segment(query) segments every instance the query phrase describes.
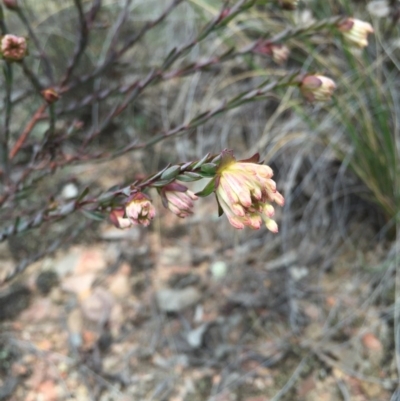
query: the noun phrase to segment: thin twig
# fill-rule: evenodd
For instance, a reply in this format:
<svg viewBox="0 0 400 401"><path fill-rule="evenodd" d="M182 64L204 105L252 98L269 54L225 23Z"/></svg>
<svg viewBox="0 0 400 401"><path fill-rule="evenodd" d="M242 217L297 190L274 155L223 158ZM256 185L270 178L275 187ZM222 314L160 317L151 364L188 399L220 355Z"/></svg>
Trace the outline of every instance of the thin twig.
<svg viewBox="0 0 400 401"><path fill-rule="evenodd" d="M12 110L12 104L11 100L13 80L13 69L11 63L6 61L3 67L4 76L5 82L5 96L4 100L5 108L5 112L4 125L1 140L0 152L1 156L1 164L4 178L7 179L9 174L9 168L8 147L10 127L11 114Z"/></svg>
<svg viewBox="0 0 400 401"><path fill-rule="evenodd" d="M60 87L64 87L72 75L73 71L77 66L81 57L83 54L88 43L89 37L89 32L88 25L83 11L82 0L74 0L75 6L78 12L80 27L80 33L78 42L73 55L69 63L64 77L61 81Z"/></svg>
<svg viewBox="0 0 400 401"><path fill-rule="evenodd" d="M40 82L38 78L35 74L30 68L24 59L17 64L21 65L24 73L31 82L36 91L40 93L43 89L43 85Z"/></svg>
<svg viewBox="0 0 400 401"><path fill-rule="evenodd" d="M53 85L54 81L53 73L50 60L47 54L41 46L40 42L31 26L29 21L25 15L21 7L18 7L16 11L19 17L28 30L29 36L32 40L35 45L44 64L45 72L50 81L51 85Z"/></svg>
<svg viewBox="0 0 400 401"><path fill-rule="evenodd" d="M161 14L161 15L154 20L148 23L135 35L127 41L127 42L119 52L112 52L109 56L101 65L97 66L95 70L92 73L78 77L72 84L68 86L61 89L61 93L64 93L73 89L95 78L103 73L104 71L137 42L150 30L165 20L166 17L170 14L172 10L180 4L184 0L174 0Z"/></svg>
<svg viewBox="0 0 400 401"><path fill-rule="evenodd" d="M44 105L40 106L31 119L28 123L21 135L18 139L14 146L11 150L9 156L10 160L14 158L22 146L25 142L35 125L42 115L42 114L45 110L47 106L47 104L42 104Z"/></svg>

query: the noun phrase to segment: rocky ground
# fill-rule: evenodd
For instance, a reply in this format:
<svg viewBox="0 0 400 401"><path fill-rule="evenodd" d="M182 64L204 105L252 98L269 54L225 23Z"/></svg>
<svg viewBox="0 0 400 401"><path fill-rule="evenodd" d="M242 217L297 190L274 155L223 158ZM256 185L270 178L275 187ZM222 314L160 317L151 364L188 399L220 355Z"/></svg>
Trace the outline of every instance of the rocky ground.
<svg viewBox="0 0 400 401"><path fill-rule="evenodd" d="M389 400L398 382L393 340L395 264L379 262L388 259L390 244L379 243L370 251L355 249L344 252L323 269L321 259L307 265L299 264L299 250L281 253L278 245L279 237L265 231L234 234L225 221L217 218L214 201L210 199L197 204L197 213L189 219L181 220L166 212L159 216L150 230L136 227L125 231L118 230L105 223L100 226L96 240L74 245L33 265L10 286L2 290L0 304L0 399L16 401L96 400L247 401L294 400L314 401L335 400ZM3 266L14 264L3 247Z"/></svg>

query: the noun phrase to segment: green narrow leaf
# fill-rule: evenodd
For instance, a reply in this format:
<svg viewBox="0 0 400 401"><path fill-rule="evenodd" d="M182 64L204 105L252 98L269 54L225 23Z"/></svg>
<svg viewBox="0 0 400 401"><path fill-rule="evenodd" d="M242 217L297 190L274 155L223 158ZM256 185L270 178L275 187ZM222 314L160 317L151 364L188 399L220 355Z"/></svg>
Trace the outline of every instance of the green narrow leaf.
<svg viewBox="0 0 400 401"><path fill-rule="evenodd" d="M79 202L89 193L89 189L87 186L77 198L76 201Z"/></svg>
<svg viewBox="0 0 400 401"><path fill-rule="evenodd" d="M202 166L206 161L209 157L210 155L208 152L203 158L194 165L193 170L195 170Z"/></svg>
<svg viewBox="0 0 400 401"><path fill-rule="evenodd" d="M187 173L179 175L176 179L176 180L184 182L193 182L199 180L203 178L203 176L199 174L190 172L187 172Z"/></svg>
<svg viewBox="0 0 400 401"><path fill-rule="evenodd" d="M157 188L162 187L172 182L173 180L174 179L169 179L167 180L160 180L155 182L151 184L152 187L156 187Z"/></svg>
<svg viewBox="0 0 400 401"><path fill-rule="evenodd" d="M168 169L163 172L160 178L163 180L166 180L174 178L180 173L180 166L175 165L168 168Z"/></svg>
<svg viewBox="0 0 400 401"><path fill-rule="evenodd" d="M101 213L96 211L90 211L82 209L81 212L88 218L97 221L103 221L105 220L105 216Z"/></svg>
<svg viewBox="0 0 400 401"><path fill-rule="evenodd" d="M215 189L215 183L216 179L214 177L203 189L203 190L195 194L198 196L203 197L209 196Z"/></svg>
<svg viewBox="0 0 400 401"><path fill-rule="evenodd" d="M213 174L213 175L215 174L217 169L217 165L213 163L206 163L201 166L201 171L202 173Z"/></svg>

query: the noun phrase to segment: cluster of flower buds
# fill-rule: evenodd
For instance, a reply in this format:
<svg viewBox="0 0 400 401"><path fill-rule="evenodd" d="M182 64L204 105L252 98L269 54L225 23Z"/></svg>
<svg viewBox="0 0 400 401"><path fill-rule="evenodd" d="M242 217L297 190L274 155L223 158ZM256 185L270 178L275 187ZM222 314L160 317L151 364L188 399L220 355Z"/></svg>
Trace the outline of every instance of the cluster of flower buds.
<svg viewBox="0 0 400 401"><path fill-rule="evenodd" d="M300 90L303 95L307 100L311 102L318 101L327 101L331 99L334 89L335 91L336 86L333 80L327 77L319 75L308 75L302 79L300 83Z"/></svg>
<svg viewBox="0 0 400 401"><path fill-rule="evenodd" d="M374 32L373 27L369 23L356 19L352 18L348 18L345 20L338 24L338 30L342 32L345 39L348 43L357 47L363 48L368 45L368 35Z"/></svg>
<svg viewBox="0 0 400 401"><path fill-rule="evenodd" d="M6 60L10 62L15 61L20 61L26 56L28 51L27 47L27 43L25 38L10 34L6 34L1 39L1 43L0 50L2 57Z"/></svg>
<svg viewBox="0 0 400 401"><path fill-rule="evenodd" d="M194 201L200 196L205 197L215 192L220 214L225 213L231 225L238 229L242 229L246 226L255 229L261 228L263 220L268 229L273 232L278 232L278 226L272 218L274 214L273 202L281 206L284 204L284 198L276 189L276 185L272 178L273 173L270 167L259 163L259 158L258 154L247 160L236 161L231 151L225 150L220 154L216 156L207 155L200 161L169 167L158 173L149 180L149 185L157 188L164 206L173 213L182 218L187 217L193 214ZM134 188L125 205L120 207L114 208L110 214L110 220L116 227L127 228L136 225L148 226L155 215L155 209L148 196ZM176 182L177 179L190 182L199 180L205 177L212 178L203 190L196 194L190 191L186 186Z"/></svg>
<svg viewBox="0 0 400 401"><path fill-rule="evenodd" d="M272 219L274 212L273 201L282 207L284 203L284 197L277 191L275 182L271 179L273 175L272 169L268 166L259 164L259 155L257 154L248 160L236 161L231 152L223 151L220 165L217 171L216 184L216 194L218 202L222 210L226 215L231 225L238 229L242 229L247 226L253 229L259 229L262 225L263 220L268 229L273 232L278 232L278 227L276 222Z"/></svg>
<svg viewBox="0 0 400 401"><path fill-rule="evenodd" d="M110 214L110 220L116 227L121 228L126 228L130 227L134 225L142 225L147 227L155 216L155 209L152 203L150 198L145 194L141 192L134 192L128 199L124 209L122 208L117 208L113 210Z"/></svg>
<svg viewBox="0 0 400 401"><path fill-rule="evenodd" d="M260 41L254 48L254 52L260 54L264 54L270 56L277 64L281 64L285 63L289 56L290 51L286 45L280 44L271 43L271 42L267 40L265 41Z"/></svg>

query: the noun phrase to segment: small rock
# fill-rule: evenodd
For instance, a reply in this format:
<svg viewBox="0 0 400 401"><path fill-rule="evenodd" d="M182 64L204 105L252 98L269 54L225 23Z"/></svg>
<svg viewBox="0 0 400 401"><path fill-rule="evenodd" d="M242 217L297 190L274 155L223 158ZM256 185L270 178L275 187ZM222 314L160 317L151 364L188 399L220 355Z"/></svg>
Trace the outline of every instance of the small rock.
<svg viewBox="0 0 400 401"><path fill-rule="evenodd" d="M160 256L159 263L164 266L189 265L191 264L191 257L190 253L188 249L183 247L168 247L161 250Z"/></svg>
<svg viewBox="0 0 400 401"><path fill-rule="evenodd" d="M90 273L82 275L70 277L66 278L62 283L61 288L65 291L71 292L77 294L81 298L83 298L89 294L92 285L96 277L94 273Z"/></svg>
<svg viewBox="0 0 400 401"><path fill-rule="evenodd" d="M364 347L372 351L381 351L382 349L382 345L379 339L372 333L367 333L363 335L362 340Z"/></svg>
<svg viewBox="0 0 400 401"><path fill-rule="evenodd" d="M307 276L309 272L307 267L301 266L294 266L290 268L290 274L294 281L298 281L302 279Z"/></svg>
<svg viewBox="0 0 400 401"><path fill-rule="evenodd" d="M31 291L26 287L17 285L11 287L7 294L0 295L0 320L13 319L18 316L21 312L29 306L32 297Z"/></svg>
<svg viewBox="0 0 400 401"><path fill-rule="evenodd" d="M85 317L94 322L103 324L108 321L111 313L112 308L114 304L114 300L112 296L106 289L100 287L96 287L90 296L83 300L81 304L82 310Z"/></svg>
<svg viewBox="0 0 400 401"><path fill-rule="evenodd" d="M203 343L203 339L204 335L208 328L209 324L205 323L195 329L191 330L187 333L186 338L188 343L191 347L196 349L200 347Z"/></svg>
<svg viewBox="0 0 400 401"><path fill-rule="evenodd" d="M363 392L370 400L376 399L383 394L381 385L377 383L373 383L364 381L360 381L360 385ZM382 399L387 399L385 398L379 398Z"/></svg>
<svg viewBox="0 0 400 401"><path fill-rule="evenodd" d="M69 273L73 271L80 257L80 253L75 250L70 250L69 252L56 263L54 268L57 273L59 277L63 277L67 275Z"/></svg>
<svg viewBox="0 0 400 401"><path fill-rule="evenodd" d="M222 261L216 261L210 266L210 270L213 277L214 278L217 280L219 280L225 277L227 273L228 269L226 262Z"/></svg>
<svg viewBox="0 0 400 401"><path fill-rule="evenodd" d="M201 293L194 287L188 287L181 289L171 289L167 288L159 290L156 294L156 299L159 307L161 311L168 312L178 312L197 303L201 298Z"/></svg>
<svg viewBox="0 0 400 401"><path fill-rule="evenodd" d="M61 193L62 198L63 198L66 200L70 199L75 198L78 196L79 192L78 188L75 183L70 182L72 183L67 183L67 184L63 186Z"/></svg>
<svg viewBox="0 0 400 401"><path fill-rule="evenodd" d="M69 313L67 321L67 326L70 333L81 333L81 332L83 328L83 319L82 312L78 309L74 309Z"/></svg>
<svg viewBox="0 0 400 401"><path fill-rule="evenodd" d="M114 241L128 239L128 240L137 241L140 239L141 233L140 228L136 226L128 229L121 229L114 227L110 225L106 225L101 231L100 235L101 239L109 241Z"/></svg>
<svg viewBox="0 0 400 401"><path fill-rule="evenodd" d="M111 294L115 297L119 299L123 299L130 295L131 289L129 279L126 275L118 274L111 278L112 279L108 287Z"/></svg>
<svg viewBox="0 0 400 401"><path fill-rule="evenodd" d="M91 248L82 250L80 256L79 260L75 267L74 272L76 274L85 274L91 272L98 272L106 268L107 264L104 250L94 247Z"/></svg>
<svg viewBox="0 0 400 401"><path fill-rule="evenodd" d="M298 258L297 252L293 251L286 253L279 257L273 260L267 262L266 267L265 265L266 270L273 270L278 269L284 267L288 267L294 264Z"/></svg>

